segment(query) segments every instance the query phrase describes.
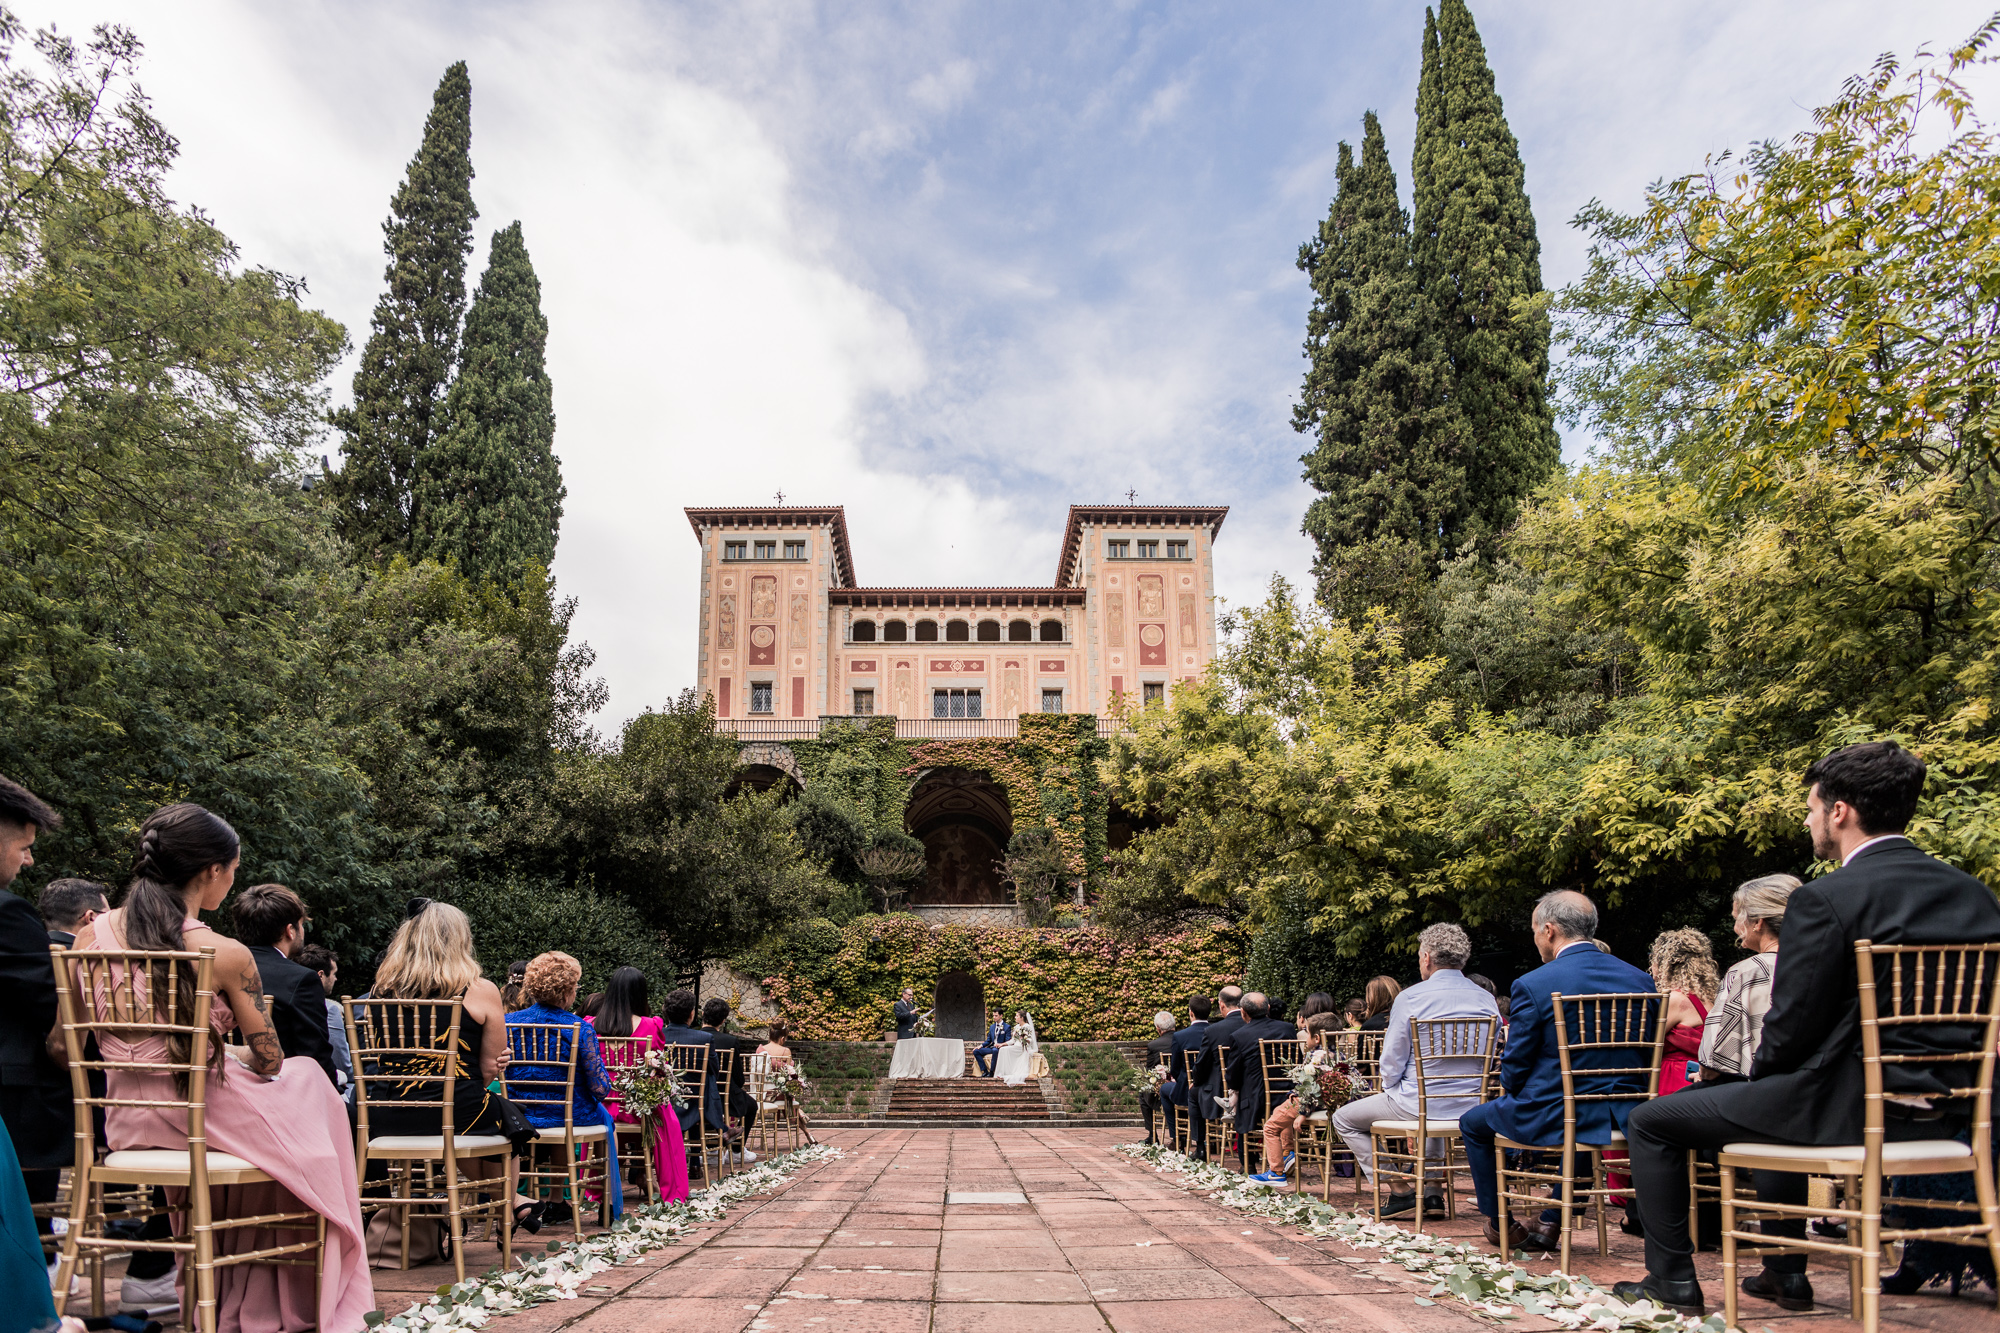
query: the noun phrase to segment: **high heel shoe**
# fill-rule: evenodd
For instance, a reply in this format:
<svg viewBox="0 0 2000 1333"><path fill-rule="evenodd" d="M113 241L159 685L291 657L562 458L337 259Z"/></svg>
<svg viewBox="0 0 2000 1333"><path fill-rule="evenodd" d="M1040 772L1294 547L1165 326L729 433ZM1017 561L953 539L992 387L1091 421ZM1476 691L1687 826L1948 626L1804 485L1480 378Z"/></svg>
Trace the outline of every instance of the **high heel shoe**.
<svg viewBox="0 0 2000 1333"><path fill-rule="evenodd" d="M538 1234L543 1225L545 1206L542 1202L537 1201L516 1206L513 1211L513 1221L515 1230L524 1230L531 1234Z"/></svg>

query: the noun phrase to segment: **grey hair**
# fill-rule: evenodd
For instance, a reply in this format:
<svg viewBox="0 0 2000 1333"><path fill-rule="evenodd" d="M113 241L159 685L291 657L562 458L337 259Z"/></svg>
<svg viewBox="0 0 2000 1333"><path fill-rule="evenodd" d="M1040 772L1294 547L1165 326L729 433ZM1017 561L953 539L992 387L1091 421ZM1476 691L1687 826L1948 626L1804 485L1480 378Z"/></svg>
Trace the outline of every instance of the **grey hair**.
<svg viewBox="0 0 2000 1333"><path fill-rule="evenodd" d="M1174 1015L1166 1011L1157 1011L1153 1020L1158 1031L1163 1034L1174 1031L1177 1025Z"/></svg>
<svg viewBox="0 0 2000 1333"><path fill-rule="evenodd" d="M1789 874L1779 873L1753 879L1740 885L1734 893L1732 901L1733 909L1747 920L1762 920L1767 928L1775 934L1780 932L1790 895L1801 886L1801 880Z"/></svg>
<svg viewBox="0 0 2000 1333"><path fill-rule="evenodd" d="M1471 956L1471 942L1467 933L1461 926L1453 923L1436 923L1425 928L1419 936L1419 950L1430 954L1434 964L1439 968L1459 970L1464 968Z"/></svg>
<svg viewBox="0 0 2000 1333"><path fill-rule="evenodd" d="M1598 911L1586 896L1574 890L1556 890L1542 896L1536 903L1531 920L1532 928L1539 930L1543 925L1552 924L1569 940L1581 942L1594 940L1598 924Z"/></svg>

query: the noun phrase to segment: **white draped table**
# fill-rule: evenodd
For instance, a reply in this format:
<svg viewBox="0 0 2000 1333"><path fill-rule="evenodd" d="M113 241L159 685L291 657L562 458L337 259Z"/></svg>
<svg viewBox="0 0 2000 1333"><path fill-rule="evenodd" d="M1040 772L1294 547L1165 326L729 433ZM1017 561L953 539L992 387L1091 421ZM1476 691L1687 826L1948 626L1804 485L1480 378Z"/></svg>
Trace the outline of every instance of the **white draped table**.
<svg viewBox="0 0 2000 1333"><path fill-rule="evenodd" d="M958 1078L964 1075L966 1042L956 1039L911 1037L895 1041L889 1074L889 1078Z"/></svg>

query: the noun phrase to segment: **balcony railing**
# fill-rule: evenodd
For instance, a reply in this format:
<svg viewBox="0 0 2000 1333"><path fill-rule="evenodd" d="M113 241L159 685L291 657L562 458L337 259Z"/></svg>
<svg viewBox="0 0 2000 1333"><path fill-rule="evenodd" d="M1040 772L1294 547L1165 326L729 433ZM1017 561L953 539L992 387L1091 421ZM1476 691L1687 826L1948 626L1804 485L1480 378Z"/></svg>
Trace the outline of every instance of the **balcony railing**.
<svg viewBox="0 0 2000 1333"><path fill-rule="evenodd" d="M754 716L746 718L717 718L717 733L732 734L745 743L817 739L825 729L844 726L862 730L880 719L869 716L825 716L814 718L786 718ZM1009 738L1019 736L1018 718L895 718L895 735L900 739ZM1115 719L1100 717L1096 719L1097 734L1105 739L1120 731Z"/></svg>

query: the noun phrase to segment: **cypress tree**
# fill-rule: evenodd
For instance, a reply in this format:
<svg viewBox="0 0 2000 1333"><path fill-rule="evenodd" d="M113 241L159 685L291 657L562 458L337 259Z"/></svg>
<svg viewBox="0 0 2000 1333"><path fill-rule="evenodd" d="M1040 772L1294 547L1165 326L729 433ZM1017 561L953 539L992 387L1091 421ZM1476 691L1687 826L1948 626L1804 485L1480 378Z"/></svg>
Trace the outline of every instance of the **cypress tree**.
<svg viewBox="0 0 2000 1333"><path fill-rule="evenodd" d="M334 414L333 422L343 433L344 468L332 482L341 533L367 554L380 556L407 551L411 527L411 481L414 465L438 438L440 412L456 357L460 323L465 309L465 268L477 213L471 194L469 73L464 62L448 67L435 93L421 142L383 224L387 288L378 303L354 382L352 405Z"/></svg>
<svg viewBox="0 0 2000 1333"><path fill-rule="evenodd" d="M466 318L458 374L446 397L438 442L415 460L413 554L452 563L470 578L512 583L531 565L546 568L554 555L565 492L553 446L555 425L551 384L545 365L547 322L541 309L539 285L518 220L493 235L489 260Z"/></svg>
<svg viewBox="0 0 2000 1333"><path fill-rule="evenodd" d="M1419 280L1436 311L1471 449L1465 461L1472 521L1483 531L1494 532L1514 520L1521 502L1560 462L1560 446L1547 396L1549 324L1541 303L1528 300L1542 292L1538 239L1517 142L1508 127L1483 44L1464 0L1442 0L1434 20L1427 9L1417 107L1417 138L1413 162L1415 263Z"/></svg>
<svg viewBox="0 0 2000 1333"><path fill-rule="evenodd" d="M1305 346L1309 366L1293 422L1295 429L1316 434L1317 446L1303 457L1305 478L1322 494L1308 508L1303 527L1319 548L1315 568L1324 599L1332 586L1355 566L1378 563L1361 547L1395 548L1396 562L1408 567L1411 557L1429 573L1457 547L1466 514L1463 425L1451 401L1451 376L1431 308L1413 267L1408 216L1401 206L1381 126L1373 111L1366 114L1359 164L1344 141L1339 148L1335 199L1315 238L1301 247L1297 265L1311 277L1314 293Z"/></svg>

